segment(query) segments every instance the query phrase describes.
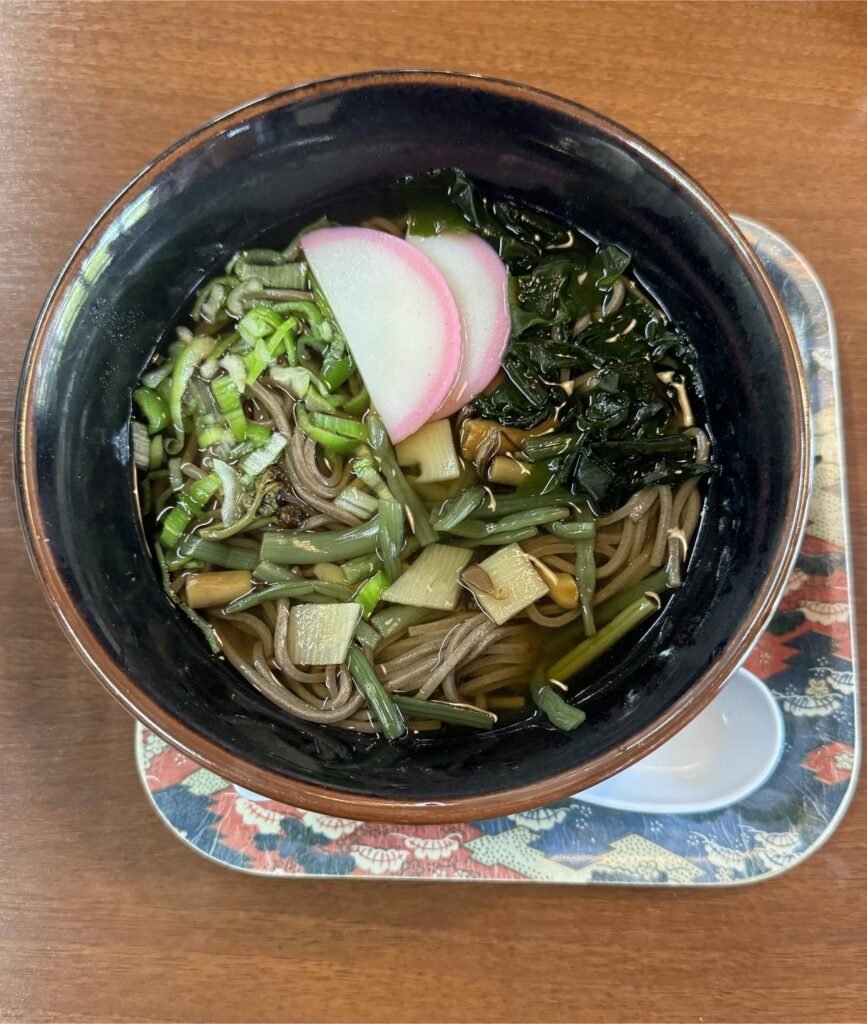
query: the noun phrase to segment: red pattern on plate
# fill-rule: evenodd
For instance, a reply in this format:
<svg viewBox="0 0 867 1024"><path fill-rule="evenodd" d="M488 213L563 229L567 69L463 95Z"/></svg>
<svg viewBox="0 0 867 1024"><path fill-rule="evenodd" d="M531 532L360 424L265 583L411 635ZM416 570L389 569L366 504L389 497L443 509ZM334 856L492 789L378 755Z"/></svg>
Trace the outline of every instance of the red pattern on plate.
<svg viewBox="0 0 867 1024"><path fill-rule="evenodd" d="M850 779L854 767L855 753L854 748L845 743L837 742L831 742L810 752L804 759L802 765L812 771L822 782L833 785Z"/></svg>

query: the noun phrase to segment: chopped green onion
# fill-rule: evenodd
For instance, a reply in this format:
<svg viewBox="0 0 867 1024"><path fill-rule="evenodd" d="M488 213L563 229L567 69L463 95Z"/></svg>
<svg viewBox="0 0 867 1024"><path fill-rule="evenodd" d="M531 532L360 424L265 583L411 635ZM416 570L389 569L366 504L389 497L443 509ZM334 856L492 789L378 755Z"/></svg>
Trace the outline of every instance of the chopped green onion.
<svg viewBox="0 0 867 1024"><path fill-rule="evenodd" d="M348 559L369 554L375 550L378 532L378 522L375 518L363 524L338 531L297 531L273 530L263 536L260 553L263 561L270 561L280 564L313 564L324 561L341 563Z"/></svg>
<svg viewBox="0 0 867 1024"><path fill-rule="evenodd" d="M390 582L389 577L381 570L365 582L353 599L362 606L364 618L369 618L374 611Z"/></svg>
<svg viewBox="0 0 867 1024"><path fill-rule="evenodd" d="M395 498L404 505L410 528L423 547L435 542L438 536L430 524L427 512L422 501L410 485L397 463L395 454L381 419L376 414L370 414L367 420L370 445L377 457L382 472Z"/></svg>
<svg viewBox="0 0 867 1024"><path fill-rule="evenodd" d="M237 327L238 332L242 339L251 347L255 346L257 341L268 336L283 323L283 317L279 315L273 310L263 305L257 305L248 311L239 321Z"/></svg>
<svg viewBox="0 0 867 1024"><path fill-rule="evenodd" d="M285 436L278 432L274 432L265 445L247 455L241 460L239 467L243 479L250 480L260 475L266 469L279 459L288 442Z"/></svg>
<svg viewBox="0 0 867 1024"><path fill-rule="evenodd" d="M223 367L227 372L239 394L243 394L246 388L247 378L247 373L245 363L242 357L238 355L230 353L222 357L219 361L219 365Z"/></svg>
<svg viewBox="0 0 867 1024"><path fill-rule="evenodd" d="M248 259L238 259L233 265L233 273L243 281L253 278L260 280L265 288L300 290L306 288L307 274L307 268L305 263L293 263L278 265L247 262L254 253L261 250L253 250L244 254Z"/></svg>
<svg viewBox="0 0 867 1024"><path fill-rule="evenodd" d="M269 371L269 376L277 383L288 390L296 400L303 400L308 393L314 376L310 370L302 366L294 366L273 365Z"/></svg>
<svg viewBox="0 0 867 1024"><path fill-rule="evenodd" d="M238 279L232 275L228 275L221 278L216 278L208 282L198 291L196 301L193 307L192 316L194 320L202 320L206 323L211 324L216 320L231 288L237 286Z"/></svg>
<svg viewBox="0 0 867 1024"><path fill-rule="evenodd" d="M236 440L243 441L247 434L247 425L242 404L241 396L230 376L221 376L212 381L211 388L218 405L225 416L228 424Z"/></svg>
<svg viewBox="0 0 867 1024"><path fill-rule="evenodd" d="M216 315L226 296L226 287L217 278L206 283L197 290L195 300L191 312L191 316L193 320L200 322L204 319L203 312L206 302L208 306L208 318L206 323L212 322Z"/></svg>
<svg viewBox="0 0 867 1024"><path fill-rule="evenodd" d="M171 397L172 379L172 375L168 375L160 382L154 390L163 400L165 402L170 405ZM174 372L175 360L171 360L172 370Z"/></svg>
<svg viewBox="0 0 867 1024"><path fill-rule="evenodd" d="M133 392L133 399L147 421L148 434L152 435L161 432L168 426L170 418L168 406L159 394L154 391L144 387L140 387Z"/></svg>
<svg viewBox="0 0 867 1024"><path fill-rule="evenodd" d="M170 399L169 403L172 425L178 434L183 435L184 431L182 406L184 394L197 367L211 352L214 346L214 340L209 338L202 338L191 341L178 356L175 363L171 380Z"/></svg>
<svg viewBox="0 0 867 1024"><path fill-rule="evenodd" d="M159 519L163 513L166 507L173 498L175 493L171 488L165 488L154 503L153 511L155 518Z"/></svg>
<svg viewBox="0 0 867 1024"><path fill-rule="evenodd" d="M359 442L365 441L367 437L367 427L360 421L352 418L319 412L312 412L310 419L315 427L322 429L341 436L353 439Z"/></svg>
<svg viewBox="0 0 867 1024"><path fill-rule="evenodd" d="M348 415L359 416L366 412L370 403L369 394L366 388L362 387L358 394L347 400L343 404L342 408Z"/></svg>
<svg viewBox="0 0 867 1024"><path fill-rule="evenodd" d="M273 365L268 372L272 380L286 388L298 401L303 400L309 411L330 414L341 406L341 398L331 394L316 374L306 366L296 365L291 366Z"/></svg>
<svg viewBox="0 0 867 1024"><path fill-rule="evenodd" d="M529 509L522 512L518 512L507 515L493 524L488 533L492 535L500 534L529 527L552 524L568 517L569 513L567 509L561 508L544 508Z"/></svg>
<svg viewBox="0 0 867 1024"><path fill-rule="evenodd" d="M360 647L354 645L349 648L347 662L350 673L358 688L365 697L371 710L380 723L384 735L390 739L395 739L405 734L406 727L400 711L379 679L365 653Z"/></svg>
<svg viewBox="0 0 867 1024"><path fill-rule="evenodd" d="M151 449L147 429L140 421L133 420L131 426L131 443L134 463L137 468L145 470L150 469L150 461Z"/></svg>
<svg viewBox="0 0 867 1024"><path fill-rule="evenodd" d="M342 490L334 500L335 506L345 510L362 520L368 519L378 511L379 504L376 498L367 492L350 485Z"/></svg>
<svg viewBox="0 0 867 1024"><path fill-rule="evenodd" d="M233 273L238 263L242 261L257 265L270 266L282 265L290 262L285 254L280 251L261 247L236 252L230 261L226 269L226 273Z"/></svg>
<svg viewBox="0 0 867 1024"><path fill-rule="evenodd" d="M163 462L164 452L163 440L162 436L155 436L150 439L149 456L149 467L152 471L160 468Z"/></svg>
<svg viewBox="0 0 867 1024"><path fill-rule="evenodd" d="M247 374L247 384L255 382L264 370L277 360L282 348L286 347L289 358L295 360L295 351L294 330L297 322L291 319L284 322L268 337L260 336L255 339L253 349L245 358L245 366ZM239 330L244 322L239 323ZM252 310L249 316L257 310Z"/></svg>
<svg viewBox="0 0 867 1024"><path fill-rule="evenodd" d="M229 430L217 424L212 424L201 427L197 434L197 439L200 450L224 443L231 443L234 439L233 433Z"/></svg>
<svg viewBox="0 0 867 1024"><path fill-rule="evenodd" d="M310 332L315 338L326 341L331 341L333 334L333 330L331 326L325 319L324 315L315 302L304 300L293 300L278 303L273 307L275 312L282 315L293 314L307 323Z"/></svg>
<svg viewBox="0 0 867 1024"><path fill-rule="evenodd" d="M332 391L341 386L355 371L355 364L349 356L334 356L330 347L324 357L322 365L322 380Z"/></svg>
<svg viewBox="0 0 867 1024"><path fill-rule="evenodd" d="M160 536L160 544L166 548L174 547L182 534L193 518L201 515L204 507L221 487L220 480L216 473L211 473L205 477L191 481L180 495L176 505L164 519Z"/></svg>
<svg viewBox="0 0 867 1024"><path fill-rule="evenodd" d="M242 570L252 570L258 565L258 555L255 551L203 539L194 534L182 540L178 546L178 553L184 557L192 557L204 563L218 566L225 569Z"/></svg>
<svg viewBox="0 0 867 1024"><path fill-rule="evenodd" d="M323 582L327 582L338 583L342 585L346 585L346 580L342 570L342 567L334 563L323 562L315 564L313 568L313 573L315 578Z"/></svg>
<svg viewBox="0 0 867 1024"><path fill-rule="evenodd" d="M225 607L226 612L230 614L246 611L268 601L274 601L282 599L295 599L315 593L313 581L300 578L296 580L274 584L262 589L256 590L234 601Z"/></svg>
<svg viewBox="0 0 867 1024"><path fill-rule="evenodd" d="M221 459L213 458L212 463L213 469L220 478L222 490L221 513L221 519L226 526L232 526L241 515L240 506L242 495L242 486L241 481L235 469Z"/></svg>
<svg viewBox="0 0 867 1024"><path fill-rule="evenodd" d="M296 261L301 252L302 238L308 233L319 228L329 226L331 222L326 216L321 216L315 221L302 228L293 238L281 253L284 262L291 262Z"/></svg>
<svg viewBox="0 0 867 1024"><path fill-rule="evenodd" d="M390 500L394 500L394 496L386 483L375 467L370 456L369 450L365 449L352 463L352 469L356 476L379 498Z"/></svg>
<svg viewBox="0 0 867 1024"><path fill-rule="evenodd" d="M248 420L246 426L246 432L247 440L251 442L255 449L265 446L270 442L272 435L272 431L267 427L261 424Z"/></svg>
<svg viewBox="0 0 867 1024"><path fill-rule="evenodd" d="M593 635L580 642L569 652L558 660L548 671L548 676L561 681L568 679L594 661L619 640L659 609L658 599L643 596L622 611Z"/></svg>
<svg viewBox="0 0 867 1024"><path fill-rule="evenodd" d="M281 345L285 352L286 356L291 365L297 361L297 345L296 345L298 322L294 317L288 317L281 326L276 329L271 339L272 346L276 348L277 354L279 355Z"/></svg>
<svg viewBox="0 0 867 1024"><path fill-rule="evenodd" d="M244 315L244 301L251 293L260 292L263 287L262 279L253 277L239 283L231 289L225 299L225 308L227 313L233 317L240 318Z"/></svg>
<svg viewBox="0 0 867 1024"><path fill-rule="evenodd" d="M295 410L297 426L309 437L327 450L346 455L354 454L360 442L356 439L352 439L318 427L302 405L296 405Z"/></svg>
<svg viewBox="0 0 867 1024"><path fill-rule="evenodd" d="M174 359L167 359L151 370L143 374L141 380L143 387L151 390L156 388L160 383L171 375L174 365Z"/></svg>
<svg viewBox="0 0 867 1024"><path fill-rule="evenodd" d="M374 554L364 555L346 561L342 566L345 577L349 583L356 583L369 577L382 568L382 562L379 556ZM414 537L408 537L401 553L402 560L419 549L419 541Z"/></svg>
<svg viewBox="0 0 867 1024"><path fill-rule="evenodd" d="M231 347L237 341L239 336L237 331L233 331L217 342L213 350L208 358L208 361L217 361L218 365L221 358Z"/></svg>
<svg viewBox="0 0 867 1024"><path fill-rule="evenodd" d="M183 489L185 481L181 469L181 457L173 457L168 460L168 475L169 485L172 491L179 491Z"/></svg>

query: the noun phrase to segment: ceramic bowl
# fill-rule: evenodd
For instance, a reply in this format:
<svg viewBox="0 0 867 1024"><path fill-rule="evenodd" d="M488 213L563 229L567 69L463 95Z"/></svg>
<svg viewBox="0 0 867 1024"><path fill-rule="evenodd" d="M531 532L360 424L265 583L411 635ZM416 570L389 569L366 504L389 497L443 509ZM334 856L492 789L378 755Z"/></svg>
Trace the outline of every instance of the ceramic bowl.
<svg viewBox="0 0 867 1024"><path fill-rule="evenodd" d="M795 342L769 282L735 225L695 182L653 147L623 128L578 105L514 84L446 73L385 71L316 82L270 96L224 115L177 143L140 173L105 209L73 252L41 310L24 367L18 410L18 490L30 552L60 621L95 674L126 708L179 749L234 783L289 803L346 817L400 821L439 821L489 817L538 805L598 783L655 749L708 703L756 640L782 590L804 523L810 464L805 388ZM624 641L599 663L592 690L581 696L588 723L567 735L538 720L482 735L455 732L425 741L386 744L298 722L270 704L209 652L199 634L162 594L133 495L129 435L132 390L145 364L200 284L240 246L288 237L296 226L354 196L369 194L402 175L438 166L460 166L478 180L509 190L634 253L638 276L696 341L707 386L706 407L722 473L711 482L686 581L652 629Z"/></svg>

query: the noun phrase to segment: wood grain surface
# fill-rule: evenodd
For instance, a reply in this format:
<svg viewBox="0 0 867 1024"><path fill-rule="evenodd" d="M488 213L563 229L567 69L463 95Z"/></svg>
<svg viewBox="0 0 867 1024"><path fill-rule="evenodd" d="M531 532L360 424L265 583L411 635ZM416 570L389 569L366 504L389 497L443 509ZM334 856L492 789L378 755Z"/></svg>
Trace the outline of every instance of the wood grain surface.
<svg viewBox="0 0 867 1024"><path fill-rule="evenodd" d="M143 799L132 759L132 722L99 687L62 637L24 555L11 489L12 411L20 362L39 304L68 251L109 197L152 156L199 123L247 99L304 79L371 67L420 66L470 70L523 81L581 101L640 132L685 166L728 208L769 222L809 256L828 286L837 316L841 351L857 568L865 564L867 493L867 6L861 4L293 3L0 3L0 425L3 466L0 577L0 1020L5 1021L502 1021L864 1021L867 1014L867 795L862 791L831 841L807 863L781 878L737 891L675 892L542 886L262 880L232 873L200 859L169 835ZM867 579L857 585L864 627Z"/></svg>

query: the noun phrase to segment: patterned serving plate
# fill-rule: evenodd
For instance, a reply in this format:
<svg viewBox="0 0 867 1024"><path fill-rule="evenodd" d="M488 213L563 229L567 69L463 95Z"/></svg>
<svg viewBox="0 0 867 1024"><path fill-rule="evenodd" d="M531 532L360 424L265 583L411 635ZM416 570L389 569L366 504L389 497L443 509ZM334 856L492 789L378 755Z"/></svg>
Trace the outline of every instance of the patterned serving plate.
<svg viewBox="0 0 867 1024"><path fill-rule="evenodd" d="M142 726L136 725L136 759L144 786L159 815L177 836L207 858L246 872L271 876L370 877L698 886L743 884L768 878L796 865L827 840L844 814L853 792L859 757L858 694L845 483L834 326L824 289L810 266L785 240L754 220L736 218L779 290L800 342L808 374L816 450L815 480L808 527L789 586L774 618L745 665L768 685L785 718L786 744L777 768L761 788L733 806L703 814L645 814L589 805L578 796L534 810L492 820L443 826L402 826L351 821L291 807L242 791L191 761Z"/></svg>

